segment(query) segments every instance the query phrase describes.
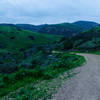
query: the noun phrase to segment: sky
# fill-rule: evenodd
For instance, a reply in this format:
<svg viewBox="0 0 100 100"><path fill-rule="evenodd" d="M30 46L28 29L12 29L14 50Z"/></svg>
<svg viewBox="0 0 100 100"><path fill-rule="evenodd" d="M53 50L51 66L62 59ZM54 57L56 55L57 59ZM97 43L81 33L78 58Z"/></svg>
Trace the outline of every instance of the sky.
<svg viewBox="0 0 100 100"><path fill-rule="evenodd" d="M51 24L56 23L69 22L80 21L78 20L94 21L100 23L100 0L0 0L0 23L17 23L36 24L34 25L43 24Z"/></svg>

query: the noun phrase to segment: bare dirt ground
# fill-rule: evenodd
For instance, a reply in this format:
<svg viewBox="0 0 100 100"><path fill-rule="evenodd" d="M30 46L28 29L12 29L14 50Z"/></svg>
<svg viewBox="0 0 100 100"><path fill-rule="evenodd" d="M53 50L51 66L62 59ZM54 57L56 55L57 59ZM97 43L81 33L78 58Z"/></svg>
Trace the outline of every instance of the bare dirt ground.
<svg viewBox="0 0 100 100"><path fill-rule="evenodd" d="M61 89L59 89L57 94L55 94L53 99L51 100L100 100L100 55L84 54L79 54L85 57L87 61L86 64L83 65L83 67L81 67L80 73L79 73L70 79L65 82Z"/></svg>

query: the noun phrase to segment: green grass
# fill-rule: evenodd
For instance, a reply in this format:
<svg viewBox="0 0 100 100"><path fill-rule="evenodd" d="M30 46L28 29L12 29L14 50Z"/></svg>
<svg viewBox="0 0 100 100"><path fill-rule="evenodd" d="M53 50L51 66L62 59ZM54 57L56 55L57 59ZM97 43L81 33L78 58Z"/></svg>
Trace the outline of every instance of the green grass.
<svg viewBox="0 0 100 100"><path fill-rule="evenodd" d="M78 53L82 53L93 54L100 55L100 51L94 51L90 52L92 51L87 52L75 51L71 53L75 54Z"/></svg>
<svg viewBox="0 0 100 100"><path fill-rule="evenodd" d="M93 54L100 55L100 51L96 51L92 52L88 52L91 54Z"/></svg>
<svg viewBox="0 0 100 100"><path fill-rule="evenodd" d="M39 82L41 81L41 82L45 80L49 80L48 81L53 79L59 76L60 74L70 70L79 66L85 62L85 61L84 57L76 55L64 53L60 54L57 54L59 59L55 62L52 63L45 68L37 68L33 70L23 69L19 70L19 71L9 75L4 75L2 76L1 74L1 84L2 82L1 87L3 88L0 88L0 97L1 97L10 93L11 92L12 92L21 87L25 87L27 85L31 83L35 85ZM49 95L45 93L47 92L45 91L41 93L39 90L38 92L36 87L34 90L34 88L33 87L32 92L33 93L29 93L28 90L26 95L26 92L21 95L20 94L20 98L23 98L23 94L26 98L26 96L29 95L28 98L30 98L30 94L32 95L31 97L35 97L36 95L36 99L39 99L43 97ZM25 100L27 99L16 99L19 100ZM19 95L16 95L16 98L18 98Z"/></svg>
<svg viewBox="0 0 100 100"><path fill-rule="evenodd" d="M32 46L34 45L38 45L43 44L41 45L46 44L51 44L55 42L55 41L59 41L62 37L63 36L51 35L47 34L43 34L35 32L28 31L24 30L14 27L4 26L0 26L0 45L1 43L4 47L4 49L11 50L11 51L16 50L18 50L22 48L28 49L27 48ZM33 37L33 40L29 38L30 36ZM13 37L15 39L10 39Z"/></svg>

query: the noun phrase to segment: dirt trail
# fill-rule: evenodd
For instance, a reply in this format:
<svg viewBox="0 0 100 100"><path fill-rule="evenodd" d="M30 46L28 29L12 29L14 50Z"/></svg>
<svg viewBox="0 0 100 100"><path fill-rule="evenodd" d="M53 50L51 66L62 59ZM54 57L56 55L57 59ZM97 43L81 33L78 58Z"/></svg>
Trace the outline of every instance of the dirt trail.
<svg viewBox="0 0 100 100"><path fill-rule="evenodd" d="M66 82L65 83L64 85L58 92L55 96L53 100L100 100L100 56L98 55L84 54L80 54L85 57L87 61L87 63L81 67L81 69L80 73L76 75L70 79Z"/></svg>

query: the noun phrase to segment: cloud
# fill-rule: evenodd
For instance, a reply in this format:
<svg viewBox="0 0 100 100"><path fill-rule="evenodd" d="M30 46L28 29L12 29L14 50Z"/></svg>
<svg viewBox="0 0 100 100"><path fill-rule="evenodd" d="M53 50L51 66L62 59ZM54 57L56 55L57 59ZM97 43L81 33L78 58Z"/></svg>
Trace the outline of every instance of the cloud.
<svg viewBox="0 0 100 100"><path fill-rule="evenodd" d="M35 24L52 23L69 22L80 20L91 20L95 21L100 22L99 16L100 16L99 12L100 6L100 0L67 0L0 0L0 22L20 23L30 23Z"/></svg>

